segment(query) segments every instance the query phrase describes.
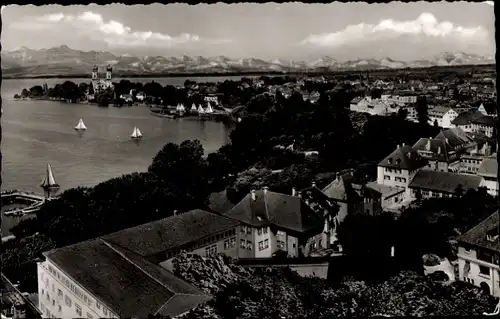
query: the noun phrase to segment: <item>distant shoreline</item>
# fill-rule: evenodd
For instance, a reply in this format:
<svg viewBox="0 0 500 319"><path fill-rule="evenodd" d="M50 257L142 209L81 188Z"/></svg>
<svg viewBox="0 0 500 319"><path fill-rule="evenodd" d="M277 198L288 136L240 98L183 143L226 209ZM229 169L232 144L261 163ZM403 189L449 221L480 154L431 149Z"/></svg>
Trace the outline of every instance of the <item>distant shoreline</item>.
<svg viewBox="0 0 500 319"><path fill-rule="evenodd" d="M436 69L453 69L478 68L495 67L497 64L483 64L479 65L468 65L446 66L436 66L417 68L389 69L355 70L329 70L281 72L276 71L234 72L222 72L200 73L187 72L185 73L165 73L153 74L149 73L143 74L136 74L118 73L114 74L114 78L168 78L191 77L221 77L244 76L286 76L307 75L311 76L330 75L335 75L353 73L364 73L368 72L377 73L387 73L405 71L415 72ZM69 74L67 75L43 75L21 76L3 76L2 78L7 80L12 79L29 79L72 78L91 79L90 74Z"/></svg>

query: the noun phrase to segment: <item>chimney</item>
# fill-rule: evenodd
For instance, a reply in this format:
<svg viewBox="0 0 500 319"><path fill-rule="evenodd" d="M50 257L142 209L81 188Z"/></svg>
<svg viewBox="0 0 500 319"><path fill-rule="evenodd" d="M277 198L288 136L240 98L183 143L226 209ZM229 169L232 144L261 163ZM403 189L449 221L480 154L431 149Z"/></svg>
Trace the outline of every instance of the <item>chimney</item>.
<svg viewBox="0 0 500 319"><path fill-rule="evenodd" d="M437 154L440 154L441 152L441 147L439 146L438 145Z"/></svg>
<svg viewBox="0 0 500 319"><path fill-rule="evenodd" d="M449 141L448 138L445 138L445 141L448 145Z"/></svg>
<svg viewBox="0 0 500 319"><path fill-rule="evenodd" d="M297 196L296 188L294 187L292 187L292 196Z"/></svg>
<svg viewBox="0 0 500 319"><path fill-rule="evenodd" d="M176 216L178 212L178 210L174 210L173 212L173 216Z"/></svg>
<svg viewBox="0 0 500 319"><path fill-rule="evenodd" d="M400 145L398 143L397 145L397 149L399 149Z"/></svg>
<svg viewBox="0 0 500 319"><path fill-rule="evenodd" d="M264 186L263 189L264 194L266 194L269 188L266 186Z"/></svg>
<svg viewBox="0 0 500 319"><path fill-rule="evenodd" d="M402 147L406 146L405 145L404 141L402 144Z"/></svg>
<svg viewBox="0 0 500 319"><path fill-rule="evenodd" d="M254 189L251 190L251 194L252 200L256 201L254 200L256 200L256 196L255 191Z"/></svg>
<svg viewBox="0 0 500 319"><path fill-rule="evenodd" d="M315 186L316 188L316 183L313 181L311 186L314 188Z"/></svg>

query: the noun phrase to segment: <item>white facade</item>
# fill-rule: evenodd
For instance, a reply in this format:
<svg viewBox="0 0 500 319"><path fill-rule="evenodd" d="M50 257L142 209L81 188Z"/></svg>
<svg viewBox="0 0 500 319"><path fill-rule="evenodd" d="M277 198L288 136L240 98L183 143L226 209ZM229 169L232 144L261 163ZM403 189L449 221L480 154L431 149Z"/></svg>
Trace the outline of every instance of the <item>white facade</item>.
<svg viewBox="0 0 500 319"><path fill-rule="evenodd" d="M411 171L403 169L390 168L379 166L377 168L377 184L393 187L402 188L407 188L408 186L415 176L418 170Z"/></svg>
<svg viewBox="0 0 500 319"><path fill-rule="evenodd" d="M429 110L429 124L433 126L435 120L439 126L443 128L449 128L453 127L451 122L458 116L457 112L450 108L446 113L442 114L436 113L438 114L433 114L432 110Z"/></svg>
<svg viewBox="0 0 500 319"><path fill-rule="evenodd" d="M38 306L41 312L43 318L61 318L65 319L78 318L86 318L90 319L99 318L119 318L109 308L104 305L81 286L64 273L49 260L37 264L38 282Z"/></svg>
<svg viewBox="0 0 500 319"><path fill-rule="evenodd" d="M489 137L491 137L493 136L494 126L480 123L472 123L470 124L471 128L471 131L474 132L480 132L484 134Z"/></svg>
<svg viewBox="0 0 500 319"><path fill-rule="evenodd" d="M458 257L459 267L459 279L473 284L481 288L487 285L491 294L496 297L500 297L500 266L478 259L477 256L476 250L473 249L467 250L463 247L459 247Z"/></svg>

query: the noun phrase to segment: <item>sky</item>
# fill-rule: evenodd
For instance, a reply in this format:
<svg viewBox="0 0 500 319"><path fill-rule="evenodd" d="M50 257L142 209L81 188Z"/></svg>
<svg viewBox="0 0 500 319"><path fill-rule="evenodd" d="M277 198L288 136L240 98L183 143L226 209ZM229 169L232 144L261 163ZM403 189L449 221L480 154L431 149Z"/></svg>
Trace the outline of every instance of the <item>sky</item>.
<svg viewBox="0 0 500 319"><path fill-rule="evenodd" d="M2 48L8 51L24 46L33 49L48 48L61 45L84 51L108 51L116 54L176 56L184 55L209 57L222 55L232 58L252 57L266 59L310 60L325 56L329 56L341 61L356 59L389 57L398 60L413 60L429 58L443 52L462 52L485 55L495 54L494 19L493 1L477 2L421 2L408 3L394 2L386 4L372 4L360 2L320 4L282 3L201 4L197 5L177 4L164 5L160 4L127 6L122 4L77 6L48 5L44 6L23 6L11 5L2 7Z"/></svg>

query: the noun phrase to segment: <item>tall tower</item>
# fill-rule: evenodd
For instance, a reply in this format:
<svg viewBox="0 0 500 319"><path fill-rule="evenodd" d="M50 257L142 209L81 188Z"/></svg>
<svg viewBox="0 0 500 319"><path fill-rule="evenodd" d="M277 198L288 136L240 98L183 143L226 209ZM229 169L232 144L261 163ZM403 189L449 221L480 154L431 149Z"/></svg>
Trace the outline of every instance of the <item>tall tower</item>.
<svg viewBox="0 0 500 319"><path fill-rule="evenodd" d="M112 67L109 65L108 64L106 71L106 79L107 81L111 81L112 79Z"/></svg>
<svg viewBox="0 0 500 319"><path fill-rule="evenodd" d="M97 81L99 77L98 70L98 66L96 65L95 64L92 70L92 79L93 81Z"/></svg>

